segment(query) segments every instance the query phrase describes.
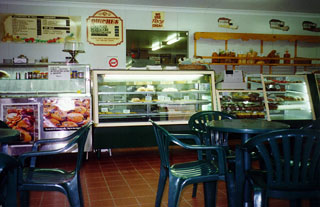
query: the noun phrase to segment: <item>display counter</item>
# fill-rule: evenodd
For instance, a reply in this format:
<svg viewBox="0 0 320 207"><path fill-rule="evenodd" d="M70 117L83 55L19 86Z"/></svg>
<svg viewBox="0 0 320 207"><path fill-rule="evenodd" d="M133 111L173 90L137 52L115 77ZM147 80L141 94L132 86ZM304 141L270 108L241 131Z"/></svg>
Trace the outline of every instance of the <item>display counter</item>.
<svg viewBox="0 0 320 207"><path fill-rule="evenodd" d="M31 146L32 142L40 139L55 138L61 138L67 136L91 120L90 74L88 65L72 64L64 65L48 64L13 64L9 65L0 65L1 74L0 95L0 119L2 120L12 128L20 131L21 135L20 142L10 146L9 153L14 154L19 154ZM90 134L85 150L90 152L92 144Z"/></svg>

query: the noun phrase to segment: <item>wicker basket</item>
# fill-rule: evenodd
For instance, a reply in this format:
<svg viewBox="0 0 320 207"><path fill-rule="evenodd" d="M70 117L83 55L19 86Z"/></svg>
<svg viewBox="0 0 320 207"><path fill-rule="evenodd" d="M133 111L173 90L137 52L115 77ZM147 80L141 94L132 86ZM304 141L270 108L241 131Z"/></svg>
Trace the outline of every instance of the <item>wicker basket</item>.
<svg viewBox="0 0 320 207"><path fill-rule="evenodd" d="M206 65L190 64L180 64L179 67L180 70L207 70L207 69Z"/></svg>

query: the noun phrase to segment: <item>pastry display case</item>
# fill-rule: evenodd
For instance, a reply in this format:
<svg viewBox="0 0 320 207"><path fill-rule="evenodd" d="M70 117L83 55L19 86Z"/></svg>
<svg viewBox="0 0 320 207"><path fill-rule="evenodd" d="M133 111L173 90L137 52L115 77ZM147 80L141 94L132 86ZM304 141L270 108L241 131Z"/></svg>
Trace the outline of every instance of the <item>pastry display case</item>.
<svg viewBox="0 0 320 207"><path fill-rule="evenodd" d="M312 97L310 91L308 80L306 75L254 75L250 74L245 77L247 86L247 90L217 90L216 93L218 110L231 114L239 118L246 118L255 119L257 118L271 120L315 120L315 114Z"/></svg>
<svg viewBox="0 0 320 207"><path fill-rule="evenodd" d="M223 112L230 114L238 118L245 119L267 119L267 115L266 108L264 100L264 94L262 90L217 90L217 95L218 109Z"/></svg>
<svg viewBox="0 0 320 207"><path fill-rule="evenodd" d="M151 119L161 124L171 125L174 124L187 124L191 115L197 112L205 110L213 110L215 107L212 91L215 91L214 84L214 71L150 71L92 70L93 88L93 105L94 121L97 127L120 126L142 126L150 124L147 120Z"/></svg>
<svg viewBox="0 0 320 207"><path fill-rule="evenodd" d="M310 120L315 119L315 116L313 108L313 104L310 93L309 84L306 75L263 75L262 78L263 88L265 92L265 98L268 116L270 120Z"/></svg>
<svg viewBox="0 0 320 207"><path fill-rule="evenodd" d="M25 150L32 142L40 139L55 138L61 138L67 136L91 120L91 107L90 80L90 69L89 65L72 64L10 64L6 65L2 64L0 68L0 119L2 120L12 128L19 130L21 133L20 143L10 146L9 153L14 154L19 154ZM86 146L86 151L91 150L91 135Z"/></svg>

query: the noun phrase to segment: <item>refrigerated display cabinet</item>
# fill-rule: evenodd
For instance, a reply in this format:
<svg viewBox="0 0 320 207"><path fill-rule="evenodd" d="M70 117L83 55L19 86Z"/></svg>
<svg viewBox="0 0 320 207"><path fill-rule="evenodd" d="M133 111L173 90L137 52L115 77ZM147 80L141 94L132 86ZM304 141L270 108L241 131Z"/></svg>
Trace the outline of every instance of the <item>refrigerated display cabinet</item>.
<svg viewBox="0 0 320 207"><path fill-rule="evenodd" d="M93 111L95 126L100 127L135 126L140 126L151 125L147 120L151 119L163 125L168 125L187 124L191 115L199 111L210 110L216 108L212 91L215 91L214 86L214 71L122 71L92 70L93 87Z"/></svg>
<svg viewBox="0 0 320 207"><path fill-rule="evenodd" d="M275 120L315 120L315 114L312 97L310 93L309 83L306 75L260 75L247 75L246 80L247 86L247 90L217 90L217 96L218 110L231 114L239 118L247 118L254 119L258 118L262 119L266 119L270 121Z"/></svg>
<svg viewBox="0 0 320 207"><path fill-rule="evenodd" d="M0 119L7 123L12 128L18 129L21 133L21 142L11 146L11 154L18 154L23 151L31 145L33 141L40 139L53 138L61 138L67 136L86 123L91 120L90 70L89 65L73 64L13 64L7 65L1 64L0 67ZM91 147L91 135L86 145L86 151L90 151Z"/></svg>
<svg viewBox="0 0 320 207"><path fill-rule="evenodd" d="M311 97L308 80L306 75L263 75L262 78L263 88L265 92L265 98L268 116L270 120L315 120L315 114L313 108L313 103Z"/></svg>

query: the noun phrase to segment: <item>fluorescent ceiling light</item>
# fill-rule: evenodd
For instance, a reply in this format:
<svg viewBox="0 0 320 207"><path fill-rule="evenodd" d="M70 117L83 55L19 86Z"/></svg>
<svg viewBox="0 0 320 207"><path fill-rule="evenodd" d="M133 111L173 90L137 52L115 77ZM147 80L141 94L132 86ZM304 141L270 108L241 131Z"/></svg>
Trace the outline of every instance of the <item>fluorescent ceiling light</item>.
<svg viewBox="0 0 320 207"><path fill-rule="evenodd" d="M170 45L174 43L179 41L180 39L181 38L177 37L176 38L168 40L167 45Z"/></svg>
<svg viewBox="0 0 320 207"><path fill-rule="evenodd" d="M152 51L155 51L161 48L161 44L162 43L158 42L152 45Z"/></svg>

